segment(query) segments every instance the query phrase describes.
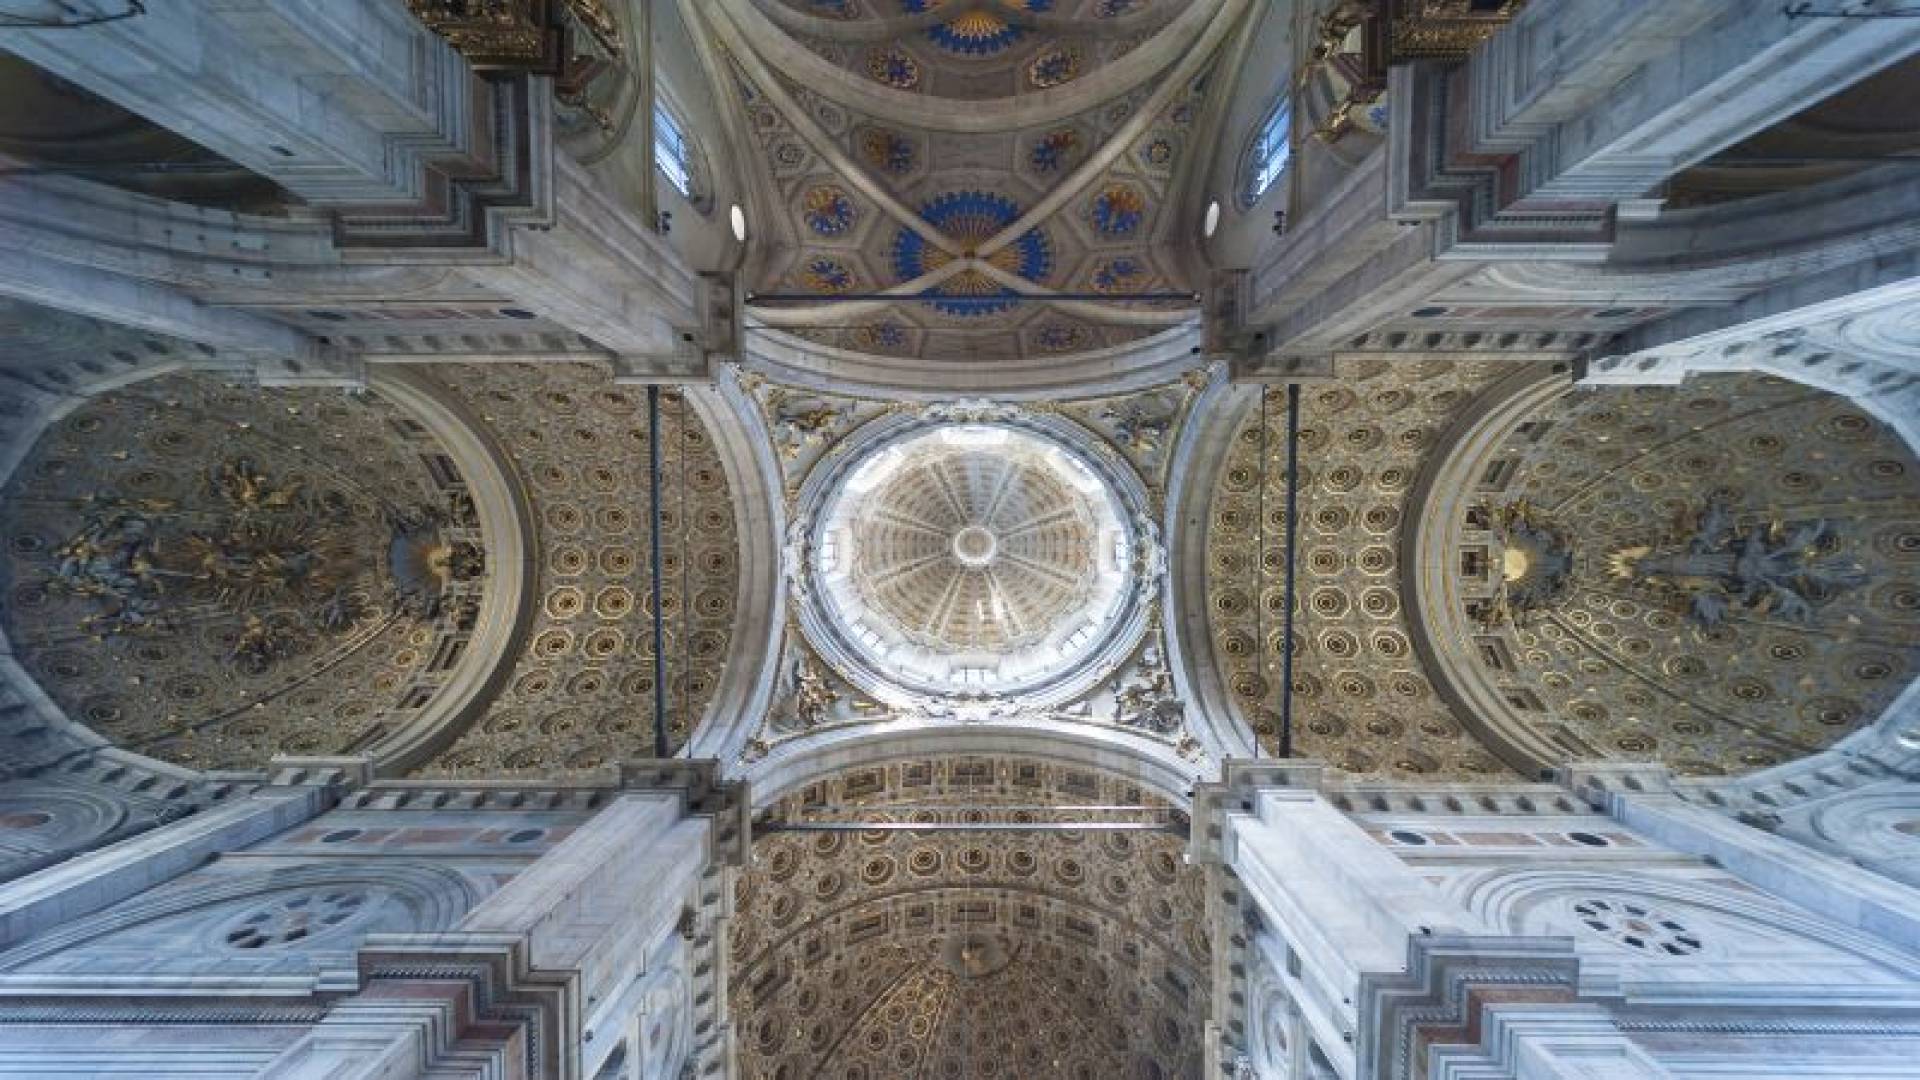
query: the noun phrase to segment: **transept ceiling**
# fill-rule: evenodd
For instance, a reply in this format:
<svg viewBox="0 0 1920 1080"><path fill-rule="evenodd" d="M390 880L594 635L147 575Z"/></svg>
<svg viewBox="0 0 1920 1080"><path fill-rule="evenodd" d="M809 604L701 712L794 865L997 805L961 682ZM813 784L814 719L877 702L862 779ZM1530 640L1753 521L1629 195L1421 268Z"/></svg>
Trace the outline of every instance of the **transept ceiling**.
<svg viewBox="0 0 1920 1080"><path fill-rule="evenodd" d="M1873 721L1909 681L1918 656L1913 636L1914 458L1896 434L1835 396L1771 377L1723 375L1681 388L1603 388L1572 393L1536 362L1433 358L1343 363L1340 381L1302 394L1296 654L1292 690L1295 751L1361 775L1462 778L1526 774L1573 760L1662 760L1683 774L1735 774L1804 756ZM1208 548L1208 609L1220 678L1266 750L1279 746L1286 485L1283 400L1251 403L1215 484Z"/></svg>
<svg viewBox="0 0 1920 1080"><path fill-rule="evenodd" d="M1449 522L1440 516L1458 505L1429 506L1430 557L1460 568L1451 605L1429 612L1444 677L1473 682L1487 692L1466 695L1491 722L1493 741L1520 741L1508 729L1528 730L1574 760L1659 758L1684 775L1744 772L1803 757L1874 721L1920 665L1919 505L1912 486L1920 465L1898 436L1843 399L1771 376L1718 375L1677 388L1608 388L1563 396L1526 413L1479 470L1475 504Z"/></svg>
<svg viewBox="0 0 1920 1080"><path fill-rule="evenodd" d="M842 352L950 364L1007 364L1112 351L1196 325L1198 279L1179 199L1181 176L1198 166L1194 145L1207 115L1211 59L1244 5L1219 2L933 3L740 3L702 9L712 31L731 52L728 72L767 186L749 267L749 317L760 335L829 356Z"/></svg>
<svg viewBox="0 0 1920 1080"><path fill-rule="evenodd" d="M338 753L369 744L406 721L450 681L473 634L488 573L480 526L463 474L423 426L378 394L347 396L331 390L259 390L210 374L174 374L94 397L45 433L0 496L7 547L0 573L7 636L23 665L73 718L125 748L200 769L246 767L277 753Z"/></svg>
<svg viewBox="0 0 1920 1080"><path fill-rule="evenodd" d="M648 564L652 528L648 502L649 436L645 389L617 385L602 367L569 364L438 367L432 372L503 447L528 495L537 606L523 635L524 647L486 714L425 768L429 774L526 773L549 776L586 773L610 762L653 754L654 677ZM668 677L666 722L670 747L684 746L716 692L733 634L739 575L734 513L727 477L703 422L682 394L668 393L661 407L663 608Z"/></svg>
<svg viewBox="0 0 1920 1080"><path fill-rule="evenodd" d="M1439 698L1414 644L1417 632L1402 604L1402 537L1421 512L1410 496L1441 432L1485 389L1516 369L1511 360L1435 356L1361 358L1343 366L1339 382L1303 388L1297 511L1299 526L1293 733L1295 750L1359 774L1500 776L1509 770L1470 737L1452 709ZM1207 611L1219 675L1265 751L1279 746L1287 479L1284 393L1253 395L1216 479L1207 538Z"/></svg>

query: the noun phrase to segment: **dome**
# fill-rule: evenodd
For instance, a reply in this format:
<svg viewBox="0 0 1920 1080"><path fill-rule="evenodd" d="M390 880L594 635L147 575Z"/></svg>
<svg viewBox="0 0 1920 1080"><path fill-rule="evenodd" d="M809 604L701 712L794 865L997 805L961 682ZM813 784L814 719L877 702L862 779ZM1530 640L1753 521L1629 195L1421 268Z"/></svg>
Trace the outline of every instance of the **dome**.
<svg viewBox="0 0 1920 1080"><path fill-rule="evenodd" d="M1127 515L1114 491L1082 457L1040 434L996 424L948 424L915 433L868 452L836 484L826 499L811 560L825 614L854 653L896 685L936 694L1003 695L1040 687L1081 664L1108 636L1127 604L1134 546Z"/></svg>

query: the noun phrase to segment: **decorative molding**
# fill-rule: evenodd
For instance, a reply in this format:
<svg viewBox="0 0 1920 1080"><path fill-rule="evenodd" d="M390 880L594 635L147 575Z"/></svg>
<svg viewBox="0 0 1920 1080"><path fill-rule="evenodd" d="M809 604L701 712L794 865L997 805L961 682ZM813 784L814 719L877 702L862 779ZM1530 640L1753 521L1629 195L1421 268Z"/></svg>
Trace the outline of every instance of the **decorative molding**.
<svg viewBox="0 0 1920 1080"><path fill-rule="evenodd" d="M1405 973L1362 973L1359 994L1360 1029L1355 1038L1359 1061L1358 1075L1369 1080L1418 1080L1425 1075L1432 1048L1479 1044L1489 1007L1517 1004L1571 1005L1576 999L1580 962L1569 939L1436 935L1409 939Z"/></svg>

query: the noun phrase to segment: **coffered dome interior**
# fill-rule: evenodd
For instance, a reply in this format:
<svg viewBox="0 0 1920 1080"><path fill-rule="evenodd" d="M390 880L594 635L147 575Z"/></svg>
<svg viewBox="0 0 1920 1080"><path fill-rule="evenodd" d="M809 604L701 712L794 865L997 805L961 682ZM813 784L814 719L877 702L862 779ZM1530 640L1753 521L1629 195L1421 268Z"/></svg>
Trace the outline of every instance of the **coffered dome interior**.
<svg viewBox="0 0 1920 1080"><path fill-rule="evenodd" d="M1035 685L1076 664L1098 642L1121 608L1132 543L1119 503L1104 481L1073 453L1037 435L993 425L945 426L878 449L855 468L829 502L813 558L828 610L870 663L921 689L1011 691Z"/></svg>

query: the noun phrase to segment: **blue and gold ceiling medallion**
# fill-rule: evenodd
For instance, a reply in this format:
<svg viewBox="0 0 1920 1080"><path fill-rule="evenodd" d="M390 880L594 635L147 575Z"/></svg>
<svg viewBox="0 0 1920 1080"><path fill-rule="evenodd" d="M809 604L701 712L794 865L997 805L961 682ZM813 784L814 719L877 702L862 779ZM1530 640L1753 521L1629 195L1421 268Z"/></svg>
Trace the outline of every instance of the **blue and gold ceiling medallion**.
<svg viewBox="0 0 1920 1080"><path fill-rule="evenodd" d="M895 89L910 90L916 88L921 80L920 64L910 55L896 46L872 49L868 55L868 71L873 78Z"/></svg>
<svg viewBox="0 0 1920 1080"><path fill-rule="evenodd" d="M851 341L857 349L876 352L899 352L908 346L908 332L899 324L892 322L878 322L855 328L850 335Z"/></svg>
<svg viewBox="0 0 1920 1080"><path fill-rule="evenodd" d="M1036 175L1047 175L1060 171L1079 144L1079 137L1076 131L1070 128L1061 128L1044 134L1032 146L1029 157L1030 170Z"/></svg>
<svg viewBox="0 0 1920 1080"><path fill-rule="evenodd" d="M1096 265L1090 277L1090 285L1093 291L1104 294L1140 291L1150 277L1149 271L1136 258L1125 256L1103 261Z"/></svg>
<svg viewBox="0 0 1920 1080"><path fill-rule="evenodd" d="M914 169L917 154L915 144L909 139L895 132L877 128L865 130L861 138L861 151L869 165L879 171L896 176L908 174Z"/></svg>
<svg viewBox="0 0 1920 1080"><path fill-rule="evenodd" d="M820 293L840 294L852 291L856 280L853 271L840 260L827 257L816 257L809 260L803 268L801 278L807 288Z"/></svg>
<svg viewBox="0 0 1920 1080"><path fill-rule="evenodd" d="M1157 168L1166 168L1172 164L1176 150L1171 139L1164 137L1156 137L1147 144L1143 156L1147 163Z"/></svg>
<svg viewBox="0 0 1920 1080"><path fill-rule="evenodd" d="M850 231L857 218L857 213L849 195L839 187L829 185L811 188L804 197L804 216L807 227L821 236L835 236Z"/></svg>
<svg viewBox="0 0 1920 1080"><path fill-rule="evenodd" d="M1147 204L1146 195L1130 185L1116 183L1105 186L1090 204L1088 218L1095 231L1108 236L1121 236L1135 232L1144 220Z"/></svg>
<svg viewBox="0 0 1920 1080"><path fill-rule="evenodd" d="M1079 50L1070 46L1053 45L1039 53L1028 65L1028 79L1032 86L1038 89L1046 89L1061 85L1078 77L1082 65Z"/></svg>
<svg viewBox="0 0 1920 1080"><path fill-rule="evenodd" d="M943 193L922 206L921 217L945 235L963 252L975 251L1021 217L1021 209L1011 198L978 190ZM978 270L964 270L928 291L925 298L936 311L955 316L980 316L1010 309L1016 292ZM986 263L1002 271L1035 283L1044 281L1053 271L1053 254L1050 240L1042 230L1033 229L986 257ZM946 250L928 243L917 231L903 228L896 235L891 253L896 281L907 282L947 265L954 257Z"/></svg>
<svg viewBox="0 0 1920 1080"><path fill-rule="evenodd" d="M948 22L929 28L927 32L929 39L938 46L950 52L967 56L986 56L1001 52L1016 43L1025 32L996 15L981 11L972 11L961 15Z"/></svg>
<svg viewBox="0 0 1920 1080"><path fill-rule="evenodd" d="M1039 327L1034 336L1034 344L1041 352L1062 353L1084 349L1091 339L1087 328L1078 324L1052 323Z"/></svg>

